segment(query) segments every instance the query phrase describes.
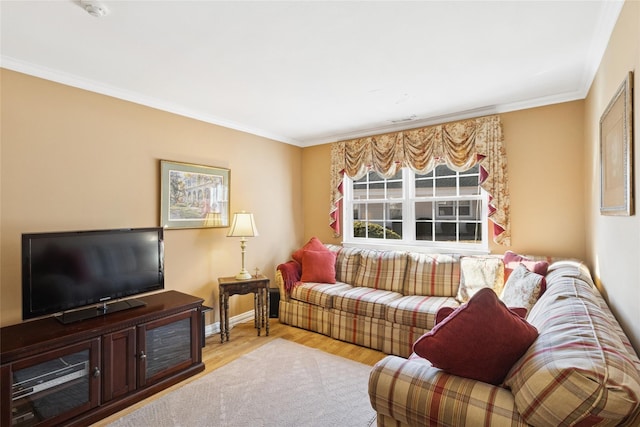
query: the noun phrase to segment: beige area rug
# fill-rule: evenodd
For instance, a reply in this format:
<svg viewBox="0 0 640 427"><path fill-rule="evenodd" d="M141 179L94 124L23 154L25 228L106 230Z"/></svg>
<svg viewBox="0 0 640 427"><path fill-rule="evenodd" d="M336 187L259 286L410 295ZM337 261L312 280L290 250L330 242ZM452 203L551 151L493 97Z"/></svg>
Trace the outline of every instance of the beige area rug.
<svg viewBox="0 0 640 427"><path fill-rule="evenodd" d="M164 396L112 423L108 427L171 426L195 427L200 426L256 426L343 426L366 427L375 424L375 413L370 404L367 391L370 366L278 338L210 373Z"/></svg>

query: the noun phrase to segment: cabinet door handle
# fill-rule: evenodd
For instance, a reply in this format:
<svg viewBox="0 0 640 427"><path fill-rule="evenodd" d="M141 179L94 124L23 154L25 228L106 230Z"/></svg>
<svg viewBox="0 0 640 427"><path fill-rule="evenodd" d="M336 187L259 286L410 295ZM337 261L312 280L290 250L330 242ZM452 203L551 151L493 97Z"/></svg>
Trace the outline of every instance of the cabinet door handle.
<svg viewBox="0 0 640 427"><path fill-rule="evenodd" d="M101 372L99 368L98 367L94 367L93 372L93 377L97 378L98 377L100 376Z"/></svg>
<svg viewBox="0 0 640 427"><path fill-rule="evenodd" d="M141 359L145 359L147 356L144 351L141 351L139 357Z"/></svg>

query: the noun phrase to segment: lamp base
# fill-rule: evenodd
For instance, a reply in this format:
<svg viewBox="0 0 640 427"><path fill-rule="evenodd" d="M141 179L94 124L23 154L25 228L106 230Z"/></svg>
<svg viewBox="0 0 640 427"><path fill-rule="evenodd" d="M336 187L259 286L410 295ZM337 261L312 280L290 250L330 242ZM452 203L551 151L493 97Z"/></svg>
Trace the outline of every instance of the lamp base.
<svg viewBox="0 0 640 427"><path fill-rule="evenodd" d="M241 270L235 277L235 279L240 280L246 280L252 278L251 274L246 270Z"/></svg>

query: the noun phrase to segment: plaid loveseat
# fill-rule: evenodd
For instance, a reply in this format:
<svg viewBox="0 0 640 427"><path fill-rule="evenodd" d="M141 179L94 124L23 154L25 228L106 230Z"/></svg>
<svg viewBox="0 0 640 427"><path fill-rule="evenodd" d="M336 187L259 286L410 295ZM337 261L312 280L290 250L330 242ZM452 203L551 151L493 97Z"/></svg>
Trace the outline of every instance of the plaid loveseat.
<svg viewBox="0 0 640 427"><path fill-rule="evenodd" d="M370 375L369 392L371 403L378 415L378 426L626 426L640 426L640 362L624 333L595 286L586 267L578 262L562 261L551 264L546 277L547 289L530 311L527 321L537 328L539 335L535 342L512 368L501 386L497 386L448 374L432 366L428 361L413 354L408 358L388 356L377 364Z"/></svg>

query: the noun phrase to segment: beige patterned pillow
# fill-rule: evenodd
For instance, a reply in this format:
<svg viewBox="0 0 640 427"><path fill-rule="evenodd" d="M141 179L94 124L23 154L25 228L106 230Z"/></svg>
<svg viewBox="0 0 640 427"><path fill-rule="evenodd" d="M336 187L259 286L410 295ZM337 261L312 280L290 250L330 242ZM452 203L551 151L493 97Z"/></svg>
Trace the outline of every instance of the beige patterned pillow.
<svg viewBox="0 0 640 427"><path fill-rule="evenodd" d="M531 272L527 268L524 264L518 264L508 278L500 297L503 303L509 307L524 307L529 312L538 299L541 293L544 276Z"/></svg>
<svg viewBox="0 0 640 427"><path fill-rule="evenodd" d="M461 303L465 303L479 290L487 287L493 289L499 296L504 286L504 263L500 257L463 257L460 262L461 276L461 282L456 299Z"/></svg>

